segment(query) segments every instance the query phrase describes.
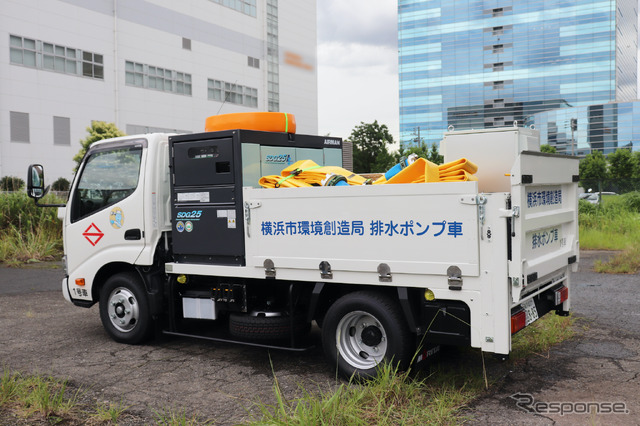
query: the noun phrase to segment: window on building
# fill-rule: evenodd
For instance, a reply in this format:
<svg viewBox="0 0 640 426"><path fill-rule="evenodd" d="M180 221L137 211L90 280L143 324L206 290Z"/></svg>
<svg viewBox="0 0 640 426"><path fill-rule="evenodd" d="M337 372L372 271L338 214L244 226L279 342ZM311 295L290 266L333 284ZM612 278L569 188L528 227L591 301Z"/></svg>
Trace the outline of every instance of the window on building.
<svg viewBox="0 0 640 426"><path fill-rule="evenodd" d="M230 83L224 83L224 97L228 102L236 104L242 104L242 86L240 86L240 92L238 92L238 85Z"/></svg>
<svg viewBox="0 0 640 426"><path fill-rule="evenodd" d="M177 93L188 96L192 96L192 83L191 74L145 64L138 63L131 61L125 61L125 82L127 85L140 87L167 92Z"/></svg>
<svg viewBox="0 0 640 426"><path fill-rule="evenodd" d="M218 80L208 79L208 99L223 102L227 102L239 105L243 105L248 107L257 108L258 104L258 93L257 89Z"/></svg>
<svg viewBox="0 0 640 426"><path fill-rule="evenodd" d="M23 65L36 68L36 41L33 39L10 35L10 63Z"/></svg>
<svg viewBox="0 0 640 426"><path fill-rule="evenodd" d="M104 79L104 72L103 55L57 44L27 38L14 35L10 35L10 63L40 69L75 75L81 75L97 79Z"/></svg>
<svg viewBox="0 0 640 426"><path fill-rule="evenodd" d="M49 70L71 74L77 74L77 49L57 45L50 43L42 42L42 68Z"/></svg>
<svg viewBox="0 0 640 426"><path fill-rule="evenodd" d="M183 37L182 40L182 48L186 50L191 50L191 39Z"/></svg>
<svg viewBox="0 0 640 426"><path fill-rule="evenodd" d="M215 3L219 4L247 15L254 17L257 15L256 11L256 0L210 0Z"/></svg>
<svg viewBox="0 0 640 426"><path fill-rule="evenodd" d="M148 66L148 88L155 89L163 91L173 91L173 86L174 78L173 71L162 68L152 66Z"/></svg>
<svg viewBox="0 0 640 426"><path fill-rule="evenodd" d="M182 94L190 96L192 94L191 90L192 86L191 81L191 75L179 72L176 72L176 92Z"/></svg>
<svg viewBox="0 0 640 426"><path fill-rule="evenodd" d="M222 91L222 84L224 83L218 80L213 80L209 79L208 82L208 99L212 100L221 101L223 100Z"/></svg>
<svg viewBox="0 0 640 426"><path fill-rule="evenodd" d="M129 61L126 61L125 66L125 82L127 85L131 85L140 87L144 87L144 65L142 64Z"/></svg>
<svg viewBox="0 0 640 426"><path fill-rule="evenodd" d="M267 80L269 84L274 83L267 92L267 97L268 111L279 111L279 91L271 90L279 84L279 46L278 25L279 21L278 14L278 0L266 0L267 14L266 18L267 28Z"/></svg>
<svg viewBox="0 0 640 426"><path fill-rule="evenodd" d="M84 76L102 79L104 78L104 72L103 55L84 51L82 55L82 71Z"/></svg>
<svg viewBox="0 0 640 426"><path fill-rule="evenodd" d="M10 111L10 140L13 142L23 142L30 143L29 120L29 114L27 113Z"/></svg>
<svg viewBox="0 0 640 426"><path fill-rule="evenodd" d="M260 62L258 58L248 57L248 65L249 67L260 68Z"/></svg>
<svg viewBox="0 0 640 426"><path fill-rule="evenodd" d="M70 145L71 140L70 133L70 118L64 117L59 117L53 116L53 123L54 145Z"/></svg>
<svg viewBox="0 0 640 426"><path fill-rule="evenodd" d="M504 12L509 12L513 10L513 6L503 6L505 7L500 7L489 9L482 10L485 15L492 15L492 17L498 17L502 16L506 13Z"/></svg>

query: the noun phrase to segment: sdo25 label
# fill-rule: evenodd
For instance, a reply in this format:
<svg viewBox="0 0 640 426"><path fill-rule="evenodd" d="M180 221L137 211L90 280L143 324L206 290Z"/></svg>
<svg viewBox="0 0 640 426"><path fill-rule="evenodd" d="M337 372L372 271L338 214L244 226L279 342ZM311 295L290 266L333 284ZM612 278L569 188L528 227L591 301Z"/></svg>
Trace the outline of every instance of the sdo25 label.
<svg viewBox="0 0 640 426"><path fill-rule="evenodd" d="M194 211L182 212L178 212L177 215L177 219L191 219L200 218L202 214L202 210L192 210Z"/></svg>

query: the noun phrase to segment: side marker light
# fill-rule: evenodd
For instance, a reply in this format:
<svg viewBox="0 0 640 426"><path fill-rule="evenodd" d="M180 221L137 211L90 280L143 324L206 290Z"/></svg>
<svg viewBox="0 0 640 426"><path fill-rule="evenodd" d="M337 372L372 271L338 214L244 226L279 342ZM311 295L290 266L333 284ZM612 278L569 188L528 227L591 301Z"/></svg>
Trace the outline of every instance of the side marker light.
<svg viewBox="0 0 640 426"><path fill-rule="evenodd" d="M427 301L431 301L435 300L435 296L432 290L428 289L426 289L424 295L424 296Z"/></svg>
<svg viewBox="0 0 640 426"><path fill-rule="evenodd" d="M511 316L511 334L514 334L522 329L526 326L526 314L524 310L520 311L515 314Z"/></svg>

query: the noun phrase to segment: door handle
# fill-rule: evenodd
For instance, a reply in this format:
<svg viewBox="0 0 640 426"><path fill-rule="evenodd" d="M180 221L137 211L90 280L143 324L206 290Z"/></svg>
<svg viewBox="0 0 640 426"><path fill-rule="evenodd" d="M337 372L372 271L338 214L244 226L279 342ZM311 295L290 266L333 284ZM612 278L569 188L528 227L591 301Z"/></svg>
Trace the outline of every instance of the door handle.
<svg viewBox="0 0 640 426"><path fill-rule="evenodd" d="M126 231L125 230L124 239L127 240L140 240L142 236L141 230L139 229L130 229Z"/></svg>

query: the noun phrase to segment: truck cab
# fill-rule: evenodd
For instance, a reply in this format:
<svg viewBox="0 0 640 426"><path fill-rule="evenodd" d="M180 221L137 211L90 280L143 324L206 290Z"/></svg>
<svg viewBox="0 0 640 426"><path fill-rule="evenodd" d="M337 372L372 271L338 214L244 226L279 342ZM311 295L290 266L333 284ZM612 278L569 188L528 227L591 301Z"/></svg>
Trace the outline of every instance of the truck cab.
<svg viewBox="0 0 640 426"><path fill-rule="evenodd" d="M154 134L119 138L95 143L88 151L72 184L67 206L61 208L59 216L63 217L64 243L67 276L63 281L63 294L67 300L81 306L91 305L97 301L100 282L115 268L133 270L137 267L150 267L153 263L159 241L170 228L168 209L170 195L168 185L168 134Z"/></svg>

